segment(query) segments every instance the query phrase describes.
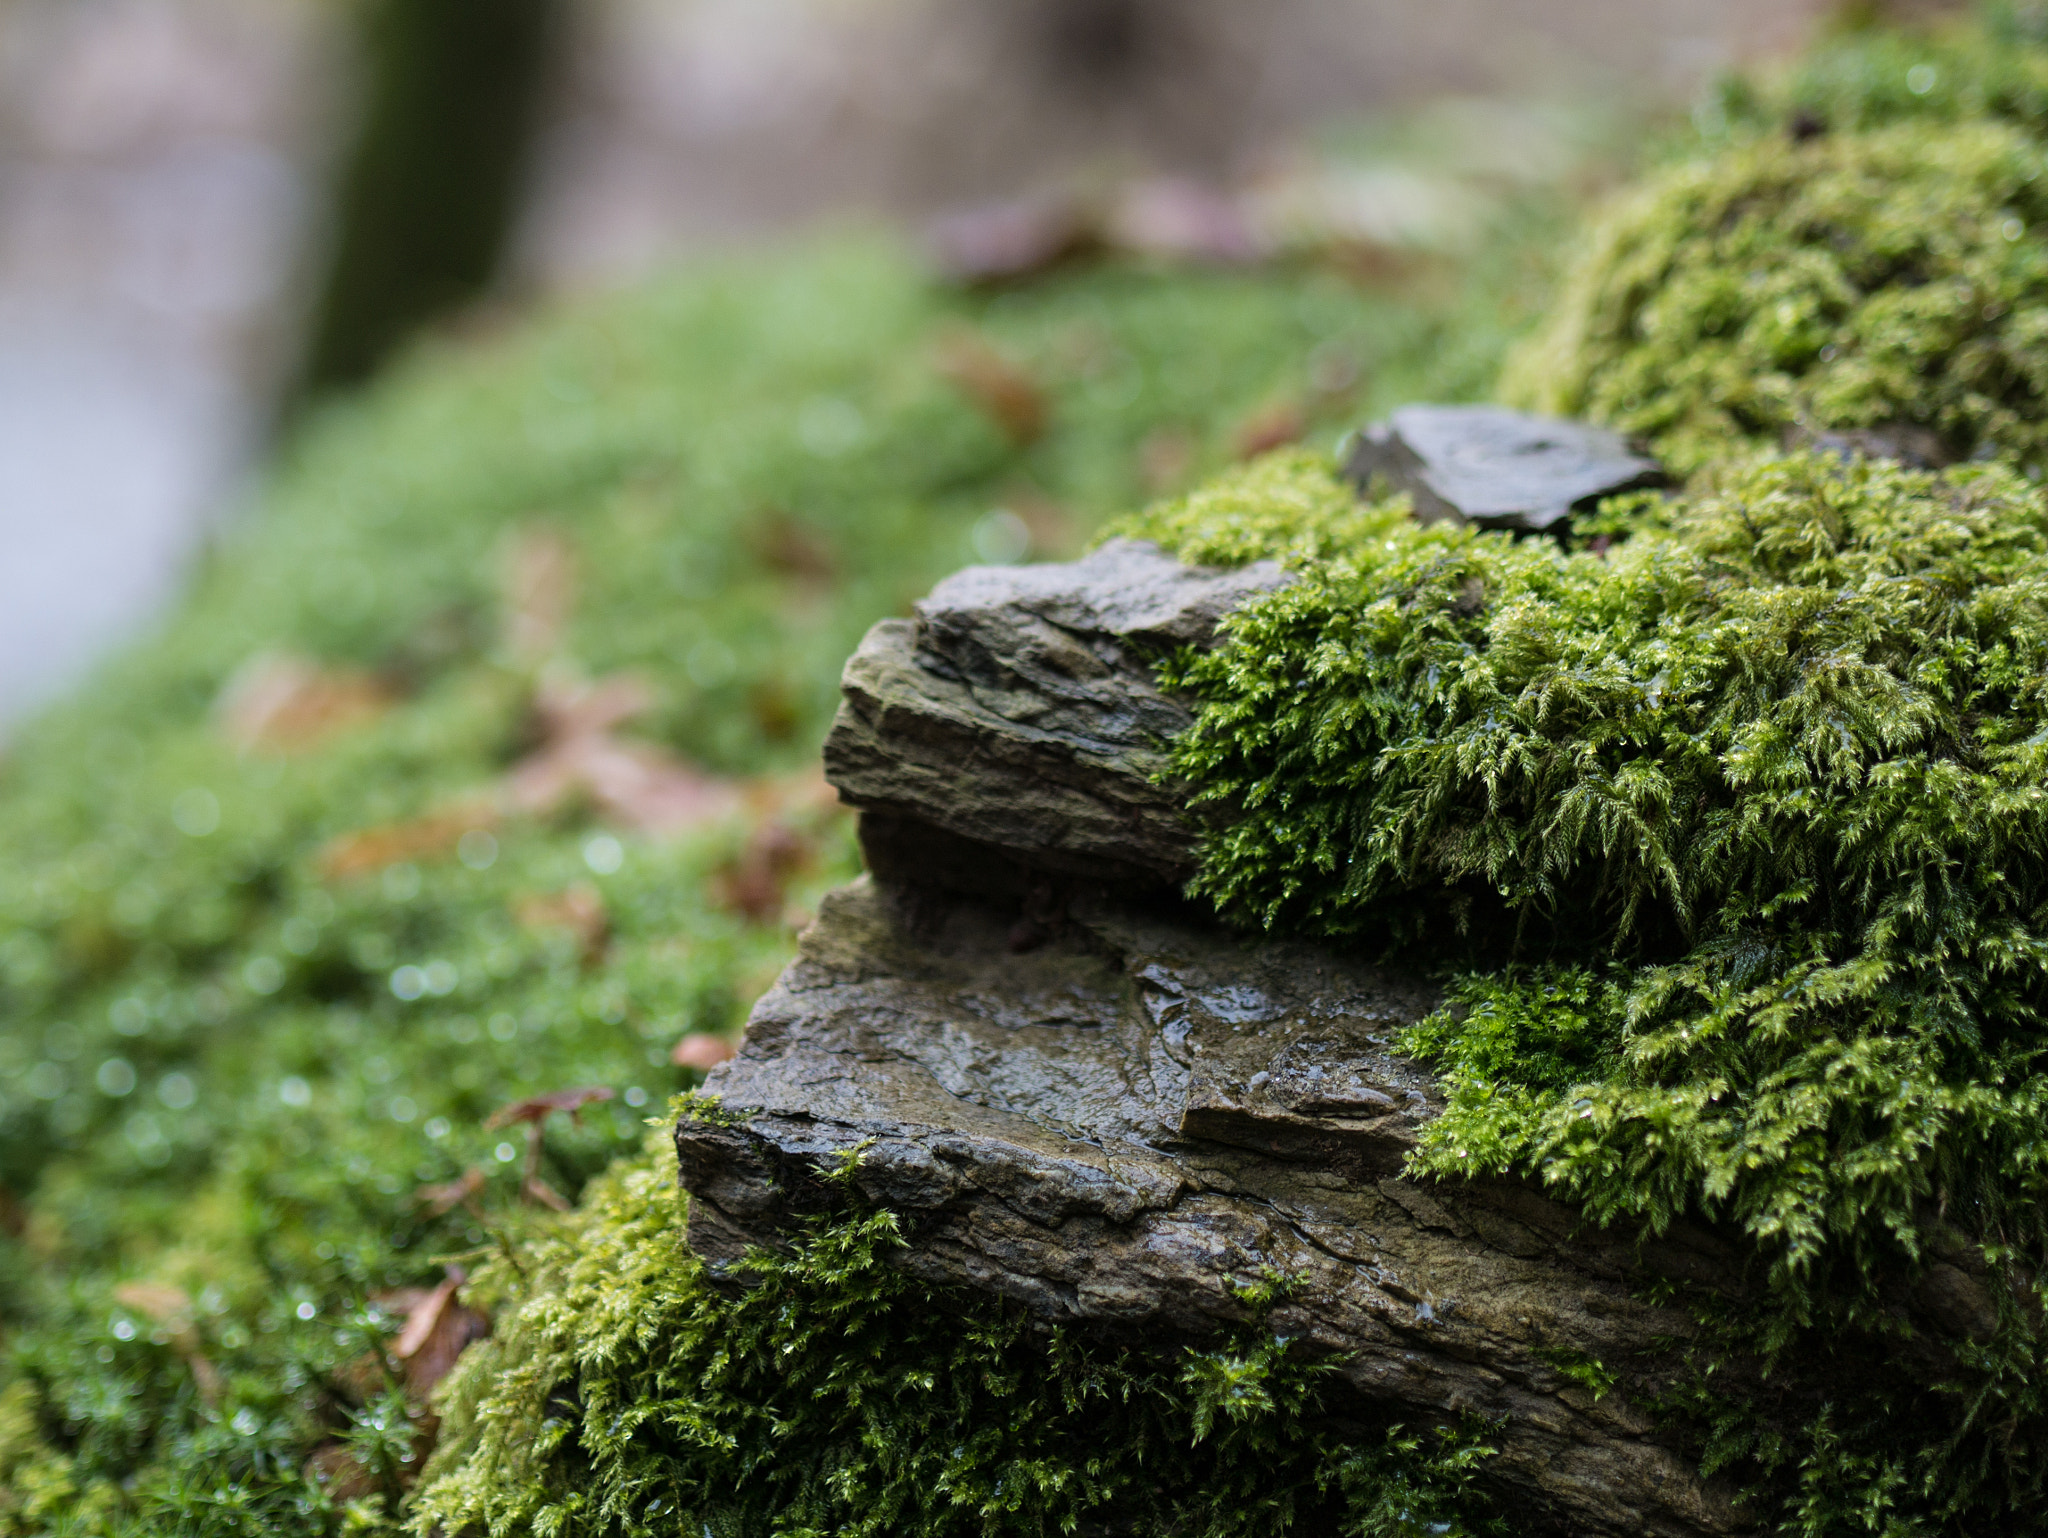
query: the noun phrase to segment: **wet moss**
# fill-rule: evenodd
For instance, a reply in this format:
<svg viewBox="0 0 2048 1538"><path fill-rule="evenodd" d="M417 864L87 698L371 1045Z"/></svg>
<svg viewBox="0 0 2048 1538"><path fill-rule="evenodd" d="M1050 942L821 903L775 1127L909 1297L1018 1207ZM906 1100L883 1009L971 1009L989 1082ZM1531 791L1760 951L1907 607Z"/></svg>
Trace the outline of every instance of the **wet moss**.
<svg viewBox="0 0 2048 1538"><path fill-rule="evenodd" d="M1593 231L1549 321L1512 359L1502 381L1506 399L1537 409L1594 418L1642 437L1679 473L1689 474L1734 447L1778 446L1835 431L1879 431L1937 462L1987 455L2032 468L2048 462L2048 166L2039 140L1995 120L1952 123L1911 121L1857 133L1764 136L1666 170L1623 199Z"/></svg>

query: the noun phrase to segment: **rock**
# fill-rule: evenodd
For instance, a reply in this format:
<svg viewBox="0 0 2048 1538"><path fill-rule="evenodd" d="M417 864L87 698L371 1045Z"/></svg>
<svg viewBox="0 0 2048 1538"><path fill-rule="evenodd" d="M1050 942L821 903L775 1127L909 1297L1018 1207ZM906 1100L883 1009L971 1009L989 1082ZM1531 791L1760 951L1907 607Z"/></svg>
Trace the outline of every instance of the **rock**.
<svg viewBox="0 0 2048 1538"><path fill-rule="evenodd" d="M829 898L791 968L755 1008L741 1052L706 1081L732 1116L683 1120L676 1132L693 1249L717 1266L779 1238L797 1216L846 1198L818 1172L855 1148L862 1196L899 1214L909 1242L901 1263L921 1278L1003 1294L1044 1317L1157 1338L1192 1338L1246 1316L1234 1288L1276 1268L1299 1281L1270 1324L1336 1354L1349 1389L1418 1421L1501 1417L1490 1473L1535 1530L1607 1535L1708 1535L1742 1530L1729 1505L1660 1434L1647 1405L1693 1327L1686 1311L1643 1301L1646 1274L1699 1282L1734 1275L1738 1264L1709 1236L1677 1234L1643 1248L1582 1230L1574 1212L1516 1184L1422 1185L1402 1177L1402 1158L1440 1103L1427 1073L1388 1050L1392 1034L1436 1005L1433 988L1300 943L1232 938L1189 917L1112 897L1069 893L1020 953L1017 906L862 882ZM1581 1382L1591 1361L1618 1380L1599 1396Z"/></svg>
<svg viewBox="0 0 2048 1538"><path fill-rule="evenodd" d="M1866 428L1828 428L1794 427L1782 436L1787 450L1814 450L1833 454L1846 459L1889 459L1911 469L1936 470L1956 463L1959 457L1935 430L1915 423L1893 422Z"/></svg>
<svg viewBox="0 0 2048 1538"><path fill-rule="evenodd" d="M1364 490L1375 476L1412 496L1417 517L1426 523L1450 517L1485 527L1544 532L1606 495L1662 484L1664 476L1657 463L1633 451L1622 435L1603 428L1491 406L1412 405L1395 410L1387 422L1367 428L1357 436L1342 473Z"/></svg>
<svg viewBox="0 0 2048 1538"><path fill-rule="evenodd" d="M844 701L823 749L827 775L846 802L904 824L920 824L1001 852L1022 867L1126 886L1169 886L1193 874L1196 831L1177 792L1152 782L1166 764L1163 746L1191 720L1186 707L1162 694L1153 679L1147 655L1211 641L1220 618L1244 599L1287 580L1273 561L1228 571L1184 566L1150 543L1115 539L1080 561L1058 565L971 568L941 582L909 621L885 621L872 628L844 672Z"/></svg>

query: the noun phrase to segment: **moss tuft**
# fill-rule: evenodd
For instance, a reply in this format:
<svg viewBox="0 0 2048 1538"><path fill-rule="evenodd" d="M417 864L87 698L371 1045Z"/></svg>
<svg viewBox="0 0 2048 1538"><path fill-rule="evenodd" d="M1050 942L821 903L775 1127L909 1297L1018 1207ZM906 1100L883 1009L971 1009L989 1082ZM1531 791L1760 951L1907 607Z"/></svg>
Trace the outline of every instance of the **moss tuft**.
<svg viewBox="0 0 2048 1538"><path fill-rule="evenodd" d="M1548 323L1511 361L1502 381L1505 397L1535 409L1594 418L1645 438L1673 468L1688 475L1734 446L1778 445L1799 432L1912 428L1933 435L1943 456L1993 455L2030 467L2048 462L2048 187L2041 145L2016 129L1987 121L1945 125L1908 123L1863 134L1822 135L1804 143L1774 135L1662 173L1619 205L1594 232Z"/></svg>

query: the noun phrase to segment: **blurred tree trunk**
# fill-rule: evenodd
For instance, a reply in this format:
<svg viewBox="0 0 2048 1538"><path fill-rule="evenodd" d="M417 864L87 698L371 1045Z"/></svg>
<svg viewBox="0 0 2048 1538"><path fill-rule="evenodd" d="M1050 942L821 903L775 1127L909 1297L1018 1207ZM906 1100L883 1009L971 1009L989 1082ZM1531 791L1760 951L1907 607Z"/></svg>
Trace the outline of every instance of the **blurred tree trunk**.
<svg viewBox="0 0 2048 1538"><path fill-rule="evenodd" d="M307 392L360 382L419 327L478 297L492 282L517 215L548 82L552 45L560 35L568 0L361 0L358 25L365 76L361 123L338 188L330 265L315 310L302 379Z"/></svg>

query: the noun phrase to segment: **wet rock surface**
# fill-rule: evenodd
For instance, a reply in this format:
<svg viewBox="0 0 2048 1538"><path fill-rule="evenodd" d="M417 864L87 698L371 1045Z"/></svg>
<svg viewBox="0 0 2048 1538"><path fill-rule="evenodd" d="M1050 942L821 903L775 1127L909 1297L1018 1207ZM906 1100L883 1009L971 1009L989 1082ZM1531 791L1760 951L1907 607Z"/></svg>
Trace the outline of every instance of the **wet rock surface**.
<svg viewBox="0 0 2048 1538"><path fill-rule="evenodd" d="M1296 943L1232 938L1182 914L1089 893L1067 894L1054 931L1020 951L1015 905L863 882L830 897L794 964L754 1011L741 1052L706 1085L740 1121L684 1120L677 1133L693 1248L716 1265L778 1239L802 1214L844 1198L818 1174L855 1148L862 1197L900 1214L909 1243L901 1263L927 1280L999 1292L1047 1318L1154 1337L1195 1336L1245 1316L1235 1288L1275 1269L1298 1279L1271 1325L1343 1355L1342 1375L1354 1391L1424 1418L1505 1417L1491 1474L1529 1504L1532 1532L1699 1535L1740 1529L1725 1503L1665 1444L1644 1407L1690 1319L1638 1297L1645 1270L1694 1281L1723 1274L1731 1262L1708 1237L1675 1238L1647 1253L1582 1232L1572 1212L1519 1185L1425 1186L1402 1178L1402 1158L1440 1102L1426 1073L1388 1050L1392 1034L1438 1002L1430 986ZM1598 1398L1565 1368L1599 1361L1619 1382Z"/></svg>
<svg viewBox="0 0 2048 1538"><path fill-rule="evenodd" d="M1193 873L1195 833L1179 795L1152 782L1165 762L1161 749L1191 719L1185 707L1158 691L1146 657L1172 647L1206 644L1222 616L1246 598L1287 580L1272 561L1228 571L1184 566L1149 543L1115 539L1080 561L1061 565L971 568L941 582L908 620L883 621L871 630L844 671L844 701L824 749L826 772L848 804L929 826L998 850L1031 868L1131 886L1173 885Z"/></svg>
<svg viewBox="0 0 2048 1538"><path fill-rule="evenodd" d="M1417 517L1426 523L1448 518L1490 527L1536 532L1549 531L1605 496L1663 483L1663 473L1654 461L1632 450L1624 436L1603 428L1491 406L1412 405L1393 411L1388 421L1360 432L1344 465L1344 476L1363 489L1376 479L1413 497Z"/></svg>

